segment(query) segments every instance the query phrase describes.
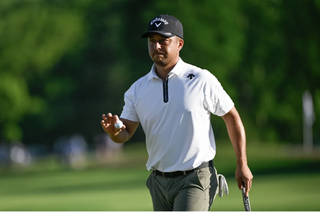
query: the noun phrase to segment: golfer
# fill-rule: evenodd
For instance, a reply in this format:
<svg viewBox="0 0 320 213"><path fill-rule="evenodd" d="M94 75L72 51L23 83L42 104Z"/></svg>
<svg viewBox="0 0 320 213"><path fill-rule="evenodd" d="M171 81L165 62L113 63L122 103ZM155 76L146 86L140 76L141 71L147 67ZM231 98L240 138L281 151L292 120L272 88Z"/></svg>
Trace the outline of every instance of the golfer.
<svg viewBox="0 0 320 213"><path fill-rule="evenodd" d="M152 171L147 181L147 185L152 198L154 211L182 211L186 210L199 211L209 211L217 192L218 186L217 172L213 162L216 152L216 145L210 119L211 114L222 117L224 121L236 155L237 163L235 175L240 190L243 182L247 185L246 190L247 196L251 186L253 176L247 164L245 130L240 117L232 101L215 76L208 71L187 63L180 58L179 54L184 45L182 23L171 15L159 15L149 22L147 30L141 37L148 39L148 46L149 54L154 63L149 73L137 80L126 92L124 96L124 106L120 118L110 113L102 115L102 127L109 135L114 142L121 143L128 141L141 123L146 136L146 146L149 157L146 166L148 170ZM114 124L120 120L124 123L120 129L115 128Z"/></svg>

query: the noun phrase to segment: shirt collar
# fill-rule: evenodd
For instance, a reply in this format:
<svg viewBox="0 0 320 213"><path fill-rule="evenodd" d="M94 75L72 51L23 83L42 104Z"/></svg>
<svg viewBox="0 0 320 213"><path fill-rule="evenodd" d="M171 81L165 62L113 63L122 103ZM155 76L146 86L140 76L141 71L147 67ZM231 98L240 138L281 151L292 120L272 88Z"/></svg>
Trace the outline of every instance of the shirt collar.
<svg viewBox="0 0 320 213"><path fill-rule="evenodd" d="M169 73L169 76L175 75L179 75L181 72L183 68L183 64L184 64L183 60L179 57L179 59L177 63L174 67ZM149 73L147 74L148 76L148 80L150 80L154 78L160 79L159 78L156 73L155 70L155 64L153 64L151 69Z"/></svg>

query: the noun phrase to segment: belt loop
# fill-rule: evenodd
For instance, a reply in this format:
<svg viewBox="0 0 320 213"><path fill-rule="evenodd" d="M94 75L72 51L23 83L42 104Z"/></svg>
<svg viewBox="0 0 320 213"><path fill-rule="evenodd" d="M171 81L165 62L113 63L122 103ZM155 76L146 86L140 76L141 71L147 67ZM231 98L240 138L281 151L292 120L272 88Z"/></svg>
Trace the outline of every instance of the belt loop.
<svg viewBox="0 0 320 213"><path fill-rule="evenodd" d="M162 171L162 176L165 177L164 171L163 173Z"/></svg>

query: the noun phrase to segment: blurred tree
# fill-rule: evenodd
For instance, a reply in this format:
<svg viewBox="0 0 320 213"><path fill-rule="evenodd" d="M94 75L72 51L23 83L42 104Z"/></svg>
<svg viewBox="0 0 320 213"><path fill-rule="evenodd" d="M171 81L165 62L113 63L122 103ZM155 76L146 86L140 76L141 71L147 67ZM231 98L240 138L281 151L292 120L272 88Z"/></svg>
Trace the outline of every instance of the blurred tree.
<svg viewBox="0 0 320 213"><path fill-rule="evenodd" d="M242 108L259 131L260 139L268 141L284 141L297 143L302 141L302 109L301 98L304 91L308 89L314 93L318 86L316 82L320 73L314 68L320 64L320 53L319 49L320 43L319 31L317 26L320 20L320 16L319 4L312 0L300 1L298 0L286 1L275 0L271 1L262 1L246 0L242 5L243 11L247 24L246 43L242 62L239 67L240 75L235 74L231 80L235 85L239 92L239 102ZM317 112L319 116L319 106Z"/></svg>
<svg viewBox="0 0 320 213"><path fill-rule="evenodd" d="M86 140L92 142L95 135L102 133L100 122L102 113L112 112L120 115L123 103L123 95L128 86L128 71L130 68L127 64L128 59L127 52L125 45L125 39L128 39L124 31L125 29L124 21L126 16L124 9L125 6L124 1L115 0L113 1L83 1L79 4L78 1L61 2L60 7L73 8L77 13L82 15L82 24L85 34L82 40L76 44L73 48L67 50L50 70L46 76L39 76L38 81L34 81L34 92L37 93L45 99L50 107L42 111L40 115L28 115L28 120L34 121L34 125L40 125L44 129L44 133L38 133L36 129L31 125L24 125L25 133L25 140L29 141L33 139L35 134L39 135L36 142L42 141L51 144L59 137L64 135L81 134L86 137Z"/></svg>
<svg viewBox="0 0 320 213"><path fill-rule="evenodd" d="M22 130L19 122L25 114L30 113L38 114L44 109L48 107L46 101L40 97L30 93L29 82L37 75L42 76L46 75L47 70L53 66L67 50L73 46L81 37L82 28L81 16L75 12L70 10L64 10L51 4L51 2L37 0L29 1L5 0L0 2L0 38L0 77L1 81L0 88L0 124L3 128L0 129L0 137L8 141L19 140L22 138Z"/></svg>

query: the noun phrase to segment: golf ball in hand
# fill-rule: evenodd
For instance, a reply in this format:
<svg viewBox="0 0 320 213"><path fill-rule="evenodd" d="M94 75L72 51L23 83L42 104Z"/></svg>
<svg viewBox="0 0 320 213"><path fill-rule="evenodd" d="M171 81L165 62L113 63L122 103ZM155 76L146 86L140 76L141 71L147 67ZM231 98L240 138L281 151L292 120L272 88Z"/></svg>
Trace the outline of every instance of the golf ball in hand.
<svg viewBox="0 0 320 213"><path fill-rule="evenodd" d="M114 123L115 128L119 129L122 128L123 124L123 123L120 119L118 122Z"/></svg>

